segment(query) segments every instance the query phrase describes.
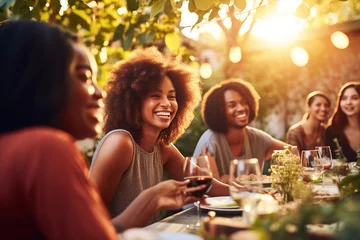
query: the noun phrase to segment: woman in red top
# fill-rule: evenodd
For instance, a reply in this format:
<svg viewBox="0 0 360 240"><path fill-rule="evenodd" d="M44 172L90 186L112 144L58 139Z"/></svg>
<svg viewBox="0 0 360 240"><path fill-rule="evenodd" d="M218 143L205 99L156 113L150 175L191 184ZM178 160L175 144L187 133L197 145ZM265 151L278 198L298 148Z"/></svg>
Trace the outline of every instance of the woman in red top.
<svg viewBox="0 0 360 240"><path fill-rule="evenodd" d="M122 224L116 217L111 221L102 201L94 187L87 179L88 171L83 156L76 145L75 140L96 136L95 126L99 123L99 108L102 94L96 83L97 66L94 59L86 48L77 42L76 38L55 27L44 23L32 21L10 21L0 25L0 70L1 74L0 91L1 123L0 128L0 181L2 185L0 189L0 229L1 239L117 239L115 228L120 229ZM182 195L188 182L167 181L143 192L139 196L137 202L129 206L123 214L140 219L152 214L153 209L165 205L169 208L178 208L186 202L194 200Z"/></svg>

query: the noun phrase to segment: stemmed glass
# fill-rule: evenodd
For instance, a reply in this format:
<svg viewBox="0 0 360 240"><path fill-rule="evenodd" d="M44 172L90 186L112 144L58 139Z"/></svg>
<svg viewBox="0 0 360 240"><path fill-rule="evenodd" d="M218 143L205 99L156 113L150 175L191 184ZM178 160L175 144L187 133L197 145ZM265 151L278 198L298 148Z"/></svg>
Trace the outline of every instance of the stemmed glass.
<svg viewBox="0 0 360 240"><path fill-rule="evenodd" d="M284 146L284 149L285 151L288 150L290 151L290 153L296 156L300 157L300 154L298 150L297 146L292 146L292 145L290 146Z"/></svg>
<svg viewBox="0 0 360 240"><path fill-rule="evenodd" d="M233 160L230 164L229 178L230 190L230 194L233 199L243 211L243 222L246 224L250 224L254 221L257 214L256 210L257 206L261 199L262 186L261 177L262 177L258 161L255 157L250 159L240 160Z"/></svg>
<svg viewBox="0 0 360 240"><path fill-rule="evenodd" d="M188 192L188 194L198 198L202 197L206 192L210 189L213 177L208 158L207 156L198 156L194 157L186 157L184 165L184 179L190 180L188 187L196 187L202 185L206 187L198 191ZM197 224L186 225L188 230L197 230L200 225L200 201L197 201Z"/></svg>
<svg viewBox="0 0 360 240"><path fill-rule="evenodd" d="M315 149L319 151L320 157L322 159L324 167L324 170L327 170L331 168L332 162L332 155L330 146L316 146Z"/></svg>
<svg viewBox="0 0 360 240"><path fill-rule="evenodd" d="M331 168L332 162L332 155L331 151L330 146L316 146L315 149L319 151L319 153L324 169L324 173L327 170ZM323 181L323 187L324 185L324 174L322 175Z"/></svg>
<svg viewBox="0 0 360 240"><path fill-rule="evenodd" d="M301 163L303 167L303 181L306 182L311 182L316 180L319 179L324 171L324 167L320 157L319 151L317 150L303 150L301 156Z"/></svg>

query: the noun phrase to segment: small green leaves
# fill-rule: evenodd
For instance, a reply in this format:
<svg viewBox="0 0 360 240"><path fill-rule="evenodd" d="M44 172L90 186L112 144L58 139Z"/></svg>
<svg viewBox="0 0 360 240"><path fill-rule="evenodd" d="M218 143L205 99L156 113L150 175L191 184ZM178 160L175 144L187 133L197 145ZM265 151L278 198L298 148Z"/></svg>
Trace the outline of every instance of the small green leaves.
<svg viewBox="0 0 360 240"><path fill-rule="evenodd" d="M218 11L221 9L218 7L214 7L216 8L213 8L209 16L208 20L210 21L216 17L218 16Z"/></svg>
<svg viewBox="0 0 360 240"><path fill-rule="evenodd" d="M195 4L195 1L193 0L189 0L188 9L190 12L194 12L198 9L197 8Z"/></svg>
<svg viewBox="0 0 360 240"><path fill-rule="evenodd" d="M223 4L230 4L230 0L220 0L220 3Z"/></svg>
<svg viewBox="0 0 360 240"><path fill-rule="evenodd" d="M136 0L126 0L127 6L128 11L134 11L138 9L139 7L139 2Z"/></svg>
<svg viewBox="0 0 360 240"><path fill-rule="evenodd" d="M239 11L243 11L246 7L246 0L234 0L234 3L235 7L239 9Z"/></svg>
<svg viewBox="0 0 360 240"><path fill-rule="evenodd" d="M198 9L203 11L207 10L211 7L214 2L214 0L194 0L195 4Z"/></svg>
<svg viewBox="0 0 360 240"><path fill-rule="evenodd" d="M165 43L169 50L174 53L177 53L180 46L181 40L180 42L180 37L177 32L173 32L171 33L167 33L165 36Z"/></svg>
<svg viewBox="0 0 360 240"><path fill-rule="evenodd" d="M151 8L150 17L152 18L154 17L161 12L163 12L164 4L165 4L165 0L155 0Z"/></svg>
<svg viewBox="0 0 360 240"><path fill-rule="evenodd" d="M172 0L165 0L164 9L164 13L167 15L169 15L173 13L174 11L171 1Z"/></svg>

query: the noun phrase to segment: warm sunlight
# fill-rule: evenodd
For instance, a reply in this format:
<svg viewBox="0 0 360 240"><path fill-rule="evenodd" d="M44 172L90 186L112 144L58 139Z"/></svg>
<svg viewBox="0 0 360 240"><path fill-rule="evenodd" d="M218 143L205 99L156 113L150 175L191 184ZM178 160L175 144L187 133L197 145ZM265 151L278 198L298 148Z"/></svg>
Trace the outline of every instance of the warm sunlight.
<svg viewBox="0 0 360 240"><path fill-rule="evenodd" d="M263 20L258 20L255 24L252 30L252 34L265 39L273 43L278 45L283 44L292 40L296 38L297 34L302 30L305 21L296 17L293 15L297 7L301 4L301 0L279 0L276 10L273 14L269 15Z"/></svg>
<svg viewBox="0 0 360 240"><path fill-rule="evenodd" d="M339 31L335 31L331 36L331 40L334 46L340 49L344 49L348 47L349 43L349 39L345 33Z"/></svg>
<svg viewBox="0 0 360 240"><path fill-rule="evenodd" d="M181 10L181 18L180 27L183 27L182 33L187 37L196 40L198 40L201 32L207 32L212 34L215 39L219 40L222 33L222 31L220 27L215 23L217 22L213 22L202 24L199 25L199 26L192 29L192 26L196 23L198 18L197 14L189 12L188 9L188 2L184 2L180 10ZM203 17L206 18L206 15Z"/></svg>
<svg viewBox="0 0 360 240"><path fill-rule="evenodd" d="M308 63L309 59L309 56L307 52L304 48L300 47L295 47L291 50L290 55L291 59L295 65L296 65L300 67L304 66Z"/></svg>

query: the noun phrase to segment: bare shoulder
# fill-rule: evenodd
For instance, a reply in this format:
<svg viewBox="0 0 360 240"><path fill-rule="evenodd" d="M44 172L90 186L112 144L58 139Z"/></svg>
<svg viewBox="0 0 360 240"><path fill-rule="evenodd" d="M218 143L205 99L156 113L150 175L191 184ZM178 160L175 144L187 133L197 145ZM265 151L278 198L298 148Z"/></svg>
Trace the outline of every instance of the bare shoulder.
<svg viewBox="0 0 360 240"><path fill-rule="evenodd" d="M124 132L116 132L107 137L100 149L97 157L100 161L99 162L104 160L114 162L121 165L129 165L132 159L134 151L134 144L132 138L128 133Z"/></svg>
<svg viewBox="0 0 360 240"><path fill-rule="evenodd" d="M170 145L162 145L160 146L160 150L162 158L163 164L167 163L169 159L183 158L181 153L180 152L173 144L168 144Z"/></svg>

